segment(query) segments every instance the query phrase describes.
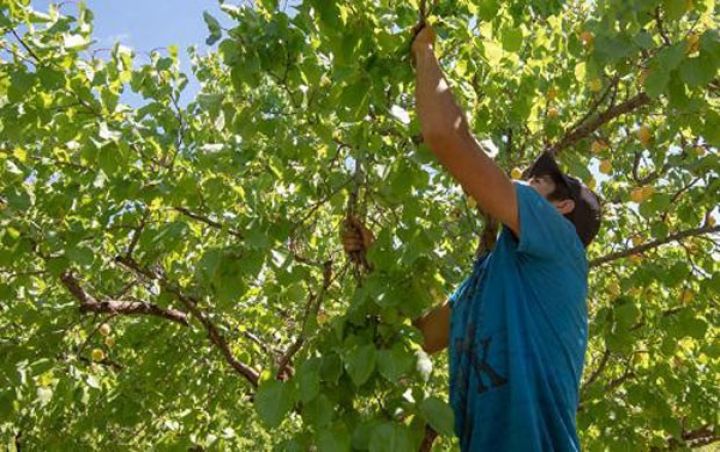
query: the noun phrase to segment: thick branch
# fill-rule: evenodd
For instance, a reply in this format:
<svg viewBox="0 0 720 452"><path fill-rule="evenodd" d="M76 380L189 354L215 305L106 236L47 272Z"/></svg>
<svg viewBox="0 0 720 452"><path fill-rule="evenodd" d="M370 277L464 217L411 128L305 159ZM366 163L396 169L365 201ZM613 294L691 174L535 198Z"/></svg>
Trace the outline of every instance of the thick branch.
<svg viewBox="0 0 720 452"><path fill-rule="evenodd" d="M650 98L646 93L642 92L620 104L609 108L596 116L591 120L583 123L567 132L561 140L550 148L550 152L556 154L560 151L574 144L593 133L597 129L619 116L632 111L651 102Z"/></svg>
<svg viewBox="0 0 720 452"><path fill-rule="evenodd" d="M74 297L80 301L80 312L90 312L128 315L146 315L164 318L177 323L187 326L189 325L186 313L178 310L164 308L154 304L146 302L114 300L98 300L84 290L75 276L71 272L66 272L61 275L61 280L63 284Z"/></svg>
<svg viewBox="0 0 720 452"><path fill-rule="evenodd" d="M685 230L668 236L664 239L650 242L618 252L610 253L604 256L594 259L589 262L589 267L595 267L628 256L644 252L671 242L678 241L690 237L720 232L720 226L711 226L707 225L702 227L693 229Z"/></svg>
<svg viewBox="0 0 720 452"><path fill-rule="evenodd" d="M159 271L143 267L130 257L116 256L116 261L137 274L151 280L157 280L163 288L174 295L178 300L182 302L195 318L197 318L207 331L210 340L220 351L229 365L239 374L245 377L253 386L257 387L259 380L259 374L256 370L240 361L234 356L227 342L216 326L202 310L198 306L197 300L193 297L186 294L176 285L170 281Z"/></svg>

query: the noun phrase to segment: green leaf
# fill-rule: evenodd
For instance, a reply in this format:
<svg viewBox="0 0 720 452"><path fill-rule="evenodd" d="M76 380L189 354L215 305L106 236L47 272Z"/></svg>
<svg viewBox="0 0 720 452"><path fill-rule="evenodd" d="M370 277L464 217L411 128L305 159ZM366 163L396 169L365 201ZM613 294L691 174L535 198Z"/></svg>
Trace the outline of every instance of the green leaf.
<svg viewBox="0 0 720 452"><path fill-rule="evenodd" d="M422 401L420 409L422 414L425 418L436 431L443 435L452 436L454 432L454 414L450 406L443 401L435 397L431 397Z"/></svg>
<svg viewBox="0 0 720 452"><path fill-rule="evenodd" d="M484 21L489 21L493 19L497 16L499 9L499 4L497 0L479 0L473 3L477 5L478 11L478 18Z"/></svg>
<svg viewBox="0 0 720 452"><path fill-rule="evenodd" d="M692 87L704 86L710 82L717 74L717 68L709 58L701 53L699 57L686 59L680 67L679 71L683 81Z"/></svg>
<svg viewBox="0 0 720 452"><path fill-rule="evenodd" d="M634 37L634 43L643 49L648 50L654 47L655 45L651 34L646 31L642 30Z"/></svg>
<svg viewBox="0 0 720 452"><path fill-rule="evenodd" d="M322 380L332 384L336 384L342 373L342 361L339 356L335 353L330 352L322 356L321 375Z"/></svg>
<svg viewBox="0 0 720 452"><path fill-rule="evenodd" d="M671 21L676 20L683 16L686 10L686 0L663 0L663 9L666 14L666 19Z"/></svg>
<svg viewBox="0 0 720 452"><path fill-rule="evenodd" d="M353 382L356 386L360 386L366 382L374 370L377 357L376 350L373 344L368 344L355 347L347 353L345 360L345 367Z"/></svg>
<svg viewBox="0 0 720 452"><path fill-rule="evenodd" d="M333 405L326 395L322 394L303 405L302 412L303 421L316 428L327 426L332 421L333 415Z"/></svg>
<svg viewBox="0 0 720 452"><path fill-rule="evenodd" d="M377 362L379 373L392 383L397 383L399 378L411 369L414 361L412 353L405 350L403 344L394 344L391 349L385 349L378 352Z"/></svg>
<svg viewBox="0 0 720 452"><path fill-rule="evenodd" d="M318 395L320 387L320 368L323 361L319 358L314 357L304 361L298 370L297 376L299 393L299 397L302 402L306 403L312 400Z"/></svg>
<svg viewBox="0 0 720 452"><path fill-rule="evenodd" d="M284 382L276 380L267 380L261 384L255 395L254 406L263 424L268 428L275 428L279 426L286 414L290 411L294 402L292 389L290 385Z"/></svg>
<svg viewBox="0 0 720 452"><path fill-rule="evenodd" d="M339 101L339 106L348 108L350 112L350 120L361 120L367 113L369 90L370 92L370 83L366 78L362 77L360 79L346 86L341 95Z"/></svg>
<svg viewBox="0 0 720 452"><path fill-rule="evenodd" d="M350 435L344 423L334 424L331 430L321 430L318 434L317 448L318 452L339 452L350 451Z"/></svg>
<svg viewBox="0 0 720 452"><path fill-rule="evenodd" d="M502 35L502 46L504 50L511 52L518 52L521 48L523 40L523 36L521 28L508 27L503 30Z"/></svg>
<svg viewBox="0 0 720 452"><path fill-rule="evenodd" d="M206 40L206 44L210 46L219 40L222 36L222 32L221 27L219 23L211 14L204 10L203 14L203 18L208 27L210 32L210 36Z"/></svg>
<svg viewBox="0 0 720 452"><path fill-rule="evenodd" d="M668 72L678 67L685 57L685 42L683 41L670 46L663 48L653 59L651 64L661 70Z"/></svg>
<svg viewBox="0 0 720 452"><path fill-rule="evenodd" d="M665 92L667 86L670 79L670 73L663 68L653 68L650 72L645 81L644 86L647 94L652 98L656 98Z"/></svg>
<svg viewBox="0 0 720 452"><path fill-rule="evenodd" d="M66 257L70 259L73 262L81 266L88 266L92 264L94 259L94 254L92 250L82 245L78 245L71 248L67 249L66 253Z"/></svg>
<svg viewBox="0 0 720 452"><path fill-rule="evenodd" d="M708 143L713 146L720 146L720 113L716 112L717 111L711 109L707 111L704 124L703 132L703 136Z"/></svg>
<svg viewBox="0 0 720 452"><path fill-rule="evenodd" d="M87 47L91 42L84 36L76 34L65 34L63 37L63 44L66 49L73 50L78 50Z"/></svg>
<svg viewBox="0 0 720 452"><path fill-rule="evenodd" d="M605 61L610 62L622 59L630 55L636 51L633 41L628 36L622 35L601 35L597 37L595 45L595 50L601 61Z"/></svg>
<svg viewBox="0 0 720 452"><path fill-rule="evenodd" d="M410 434L408 430L405 426L389 422L374 427L369 446L369 452L414 452Z"/></svg>
<svg viewBox="0 0 720 452"><path fill-rule="evenodd" d="M109 142L101 147L98 154L98 163L100 167L108 176L112 176L121 169L125 159L122 154L120 147L114 142Z"/></svg>

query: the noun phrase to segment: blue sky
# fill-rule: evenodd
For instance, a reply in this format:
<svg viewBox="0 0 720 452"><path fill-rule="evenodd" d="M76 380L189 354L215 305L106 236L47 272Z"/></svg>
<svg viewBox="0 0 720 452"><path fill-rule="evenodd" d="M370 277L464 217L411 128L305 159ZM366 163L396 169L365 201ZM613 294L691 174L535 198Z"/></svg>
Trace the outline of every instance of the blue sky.
<svg viewBox="0 0 720 452"><path fill-rule="evenodd" d="M86 5L94 14L94 27L93 36L96 42L90 49L110 48L116 41L137 51L136 62L140 64L147 62L147 57L139 54L156 48L176 44L180 51L181 69L190 79L181 99L183 105L193 98L199 89L199 85L192 75L187 48L195 43L199 53L204 54L209 50L205 40L209 34L203 18L203 11L208 11L226 27L232 25L220 8L217 0L86 0ZM78 1L68 1L61 8L62 14L75 15ZM61 2L46 0L31 0L34 9L46 11L49 4ZM142 104L142 99L132 96L124 96L122 101L137 106Z"/></svg>

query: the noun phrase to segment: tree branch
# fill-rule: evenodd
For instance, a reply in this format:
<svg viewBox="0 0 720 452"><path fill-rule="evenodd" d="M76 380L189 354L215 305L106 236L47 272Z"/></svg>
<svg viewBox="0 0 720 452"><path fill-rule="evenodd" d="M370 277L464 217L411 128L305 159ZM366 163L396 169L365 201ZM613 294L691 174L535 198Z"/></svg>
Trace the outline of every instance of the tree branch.
<svg viewBox="0 0 720 452"><path fill-rule="evenodd" d="M592 260L588 263L590 268L595 267L625 257L647 251L671 242L678 241L689 237L713 233L720 232L720 225L716 226L705 225L705 226L698 228L681 231L668 236L664 239L650 242L621 251L610 253L604 256Z"/></svg>
<svg viewBox="0 0 720 452"><path fill-rule="evenodd" d="M593 372L588 379L583 385L583 389L587 387L593 383L597 379L604 369L609 359L610 355L610 351L606 348L600 361L597 368Z"/></svg>
<svg viewBox="0 0 720 452"><path fill-rule="evenodd" d="M213 228L218 229L223 229L223 225L218 222L196 213L194 213L188 209L184 207L177 206L172 208L173 209L191 218L199 221ZM229 229L228 233L242 240L243 236L239 231Z"/></svg>
<svg viewBox="0 0 720 452"><path fill-rule="evenodd" d="M89 312L128 315L145 315L159 317L178 323L184 326L188 326L187 314L178 310L164 308L148 302L115 300L97 300L84 289L83 289L75 276L70 272L64 272L61 276L61 280L63 284L68 290L80 303L80 311L85 313Z"/></svg>
<svg viewBox="0 0 720 452"><path fill-rule="evenodd" d="M185 294L177 285L170 281L158 270L143 267L130 257L118 256L115 259L117 262L141 276L151 280L157 280L164 289L171 293L180 301L184 304L190 313L203 325L207 332L210 341L219 349L226 361L236 372L244 377L256 388L259 383L259 374L255 369L240 361L234 356L226 340L216 326L202 310L198 306L198 302L195 297Z"/></svg>
<svg viewBox="0 0 720 452"><path fill-rule="evenodd" d="M306 306L302 329L299 335L283 354L278 361L278 370L275 377L279 379L284 379L292 375L289 368L292 358L300 349L304 343L307 336L308 322L311 316L317 316L318 311L326 293L333 281L332 260L326 260L323 265L323 281L322 286L317 296L310 296Z"/></svg>
<svg viewBox="0 0 720 452"><path fill-rule="evenodd" d="M603 125L623 114L628 113L640 107L650 103L651 99L646 93L642 92L635 96L616 106L611 107L599 114L591 120L570 129L563 137L560 141L550 147L550 152L556 154L562 150L576 143L582 139L588 136Z"/></svg>

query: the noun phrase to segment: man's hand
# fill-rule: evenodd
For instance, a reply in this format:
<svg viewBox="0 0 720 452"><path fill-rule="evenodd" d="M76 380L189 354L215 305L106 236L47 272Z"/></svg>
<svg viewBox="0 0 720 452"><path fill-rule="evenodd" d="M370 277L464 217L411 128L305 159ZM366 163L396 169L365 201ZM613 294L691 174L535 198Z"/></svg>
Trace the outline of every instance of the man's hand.
<svg viewBox="0 0 720 452"><path fill-rule="evenodd" d="M348 217L343 222L341 233L341 240L346 253L352 255L357 252L366 251L370 247L374 240L372 232L363 225L361 221L354 217Z"/></svg>

